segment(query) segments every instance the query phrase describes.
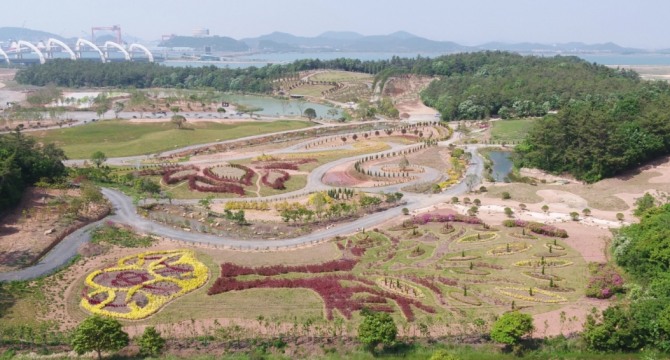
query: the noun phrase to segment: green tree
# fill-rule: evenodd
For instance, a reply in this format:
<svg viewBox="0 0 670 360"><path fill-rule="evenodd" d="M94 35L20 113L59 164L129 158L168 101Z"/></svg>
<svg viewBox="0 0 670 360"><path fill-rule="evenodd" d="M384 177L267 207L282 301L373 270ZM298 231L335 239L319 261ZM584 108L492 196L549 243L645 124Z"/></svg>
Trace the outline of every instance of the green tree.
<svg viewBox="0 0 670 360"><path fill-rule="evenodd" d="M655 199L651 194L647 193L646 193L640 198L636 199L635 203L636 207L634 211L634 215L639 217L643 215L646 211L654 207L655 205Z"/></svg>
<svg viewBox="0 0 670 360"><path fill-rule="evenodd" d="M218 107L220 108L217 108L217 112L218 112L220 117L223 116L221 115L226 113L226 109L222 107Z"/></svg>
<svg viewBox="0 0 670 360"><path fill-rule="evenodd" d="M509 192L502 192L501 196L503 200L511 199L511 196Z"/></svg>
<svg viewBox="0 0 670 360"><path fill-rule="evenodd" d="M368 349L373 350L380 344L386 346L390 346L395 344L397 333L397 327L390 314L386 313L365 311L363 314L364 316L358 330L358 335L359 339Z"/></svg>
<svg viewBox="0 0 670 360"><path fill-rule="evenodd" d="M531 315L526 314L515 311L502 315L493 325L490 334L491 339L499 343L510 345L515 345L526 335L530 334L534 330L533 321Z"/></svg>
<svg viewBox="0 0 670 360"><path fill-rule="evenodd" d="M94 315L81 322L74 331L72 338L72 344L73 348L77 354L81 355L87 352L94 351L98 354L98 359L102 359L102 351L117 351L129 344L129 338L127 333L123 331L122 326L117 320L110 318Z"/></svg>
<svg viewBox="0 0 670 360"><path fill-rule="evenodd" d="M161 335L153 326L148 326L144 331L142 335L138 338L137 342L140 348L140 355L145 356L150 356L155 357L161 353L165 345L166 341Z"/></svg>
<svg viewBox="0 0 670 360"><path fill-rule="evenodd" d="M407 158L403 154L403 156L398 165L401 171L405 172L408 166L409 166L409 162Z"/></svg>
<svg viewBox="0 0 670 360"><path fill-rule="evenodd" d="M171 118L171 123L175 124L176 125L178 129L182 129L182 128L186 121L186 119L184 116L180 115L173 115Z"/></svg>
<svg viewBox="0 0 670 360"><path fill-rule="evenodd" d="M308 109L305 109L303 114L307 117L310 121L317 117L317 113L316 113L315 109L311 108L306 108Z"/></svg>
<svg viewBox="0 0 670 360"><path fill-rule="evenodd" d="M112 109L115 114L115 118L119 119L119 113L123 111L125 107L125 105L123 102L117 101L118 102L114 102Z"/></svg>
<svg viewBox="0 0 670 360"><path fill-rule="evenodd" d="M107 159L106 155L101 151L96 151L91 155L91 159L90 160L95 164L97 168L101 168L100 167Z"/></svg>

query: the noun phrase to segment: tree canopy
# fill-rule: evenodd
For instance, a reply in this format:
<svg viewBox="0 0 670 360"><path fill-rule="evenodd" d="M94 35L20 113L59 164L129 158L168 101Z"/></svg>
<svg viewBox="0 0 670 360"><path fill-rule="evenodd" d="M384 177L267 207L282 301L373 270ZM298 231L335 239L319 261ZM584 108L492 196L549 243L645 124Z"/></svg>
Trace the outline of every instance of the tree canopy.
<svg viewBox="0 0 670 360"><path fill-rule="evenodd" d="M522 337L532 332L534 328L533 324L533 320L530 315L514 311L515 312L510 312L503 315L493 324L490 335L492 340L501 343L509 345L514 345L518 343Z"/></svg>
<svg viewBox="0 0 670 360"><path fill-rule="evenodd" d="M80 355L90 351L94 351L98 354L98 359L102 359L102 351L117 351L129 344L129 337L127 333L123 331L122 326L117 320L110 318L95 315L86 319L76 328L72 337L72 345L74 350Z"/></svg>
<svg viewBox="0 0 670 360"><path fill-rule="evenodd" d="M26 187L31 185L43 178L50 179L61 177L66 174L66 169L62 162L66 158L63 151L52 144L43 145L39 144L31 137L26 137L18 131L8 134L0 135L0 213L18 203Z"/></svg>
<svg viewBox="0 0 670 360"><path fill-rule="evenodd" d="M363 320L358 329L358 336L360 341L368 348L373 349L380 344L387 346L394 345L397 334L397 327L390 314L381 312L365 312Z"/></svg>

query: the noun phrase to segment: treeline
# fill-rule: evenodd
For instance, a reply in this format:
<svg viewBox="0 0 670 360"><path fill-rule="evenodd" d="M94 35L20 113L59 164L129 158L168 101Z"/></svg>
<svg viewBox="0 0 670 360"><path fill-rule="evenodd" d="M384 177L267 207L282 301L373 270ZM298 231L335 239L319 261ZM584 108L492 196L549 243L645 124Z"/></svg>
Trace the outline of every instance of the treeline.
<svg viewBox="0 0 670 360"><path fill-rule="evenodd" d="M634 168L657 157L670 154L670 86L665 82L646 82L633 91L620 97L612 96L592 96L589 100L573 101L555 115L549 115L535 122L523 143L516 147L517 164L524 167L538 168L557 174L568 172L583 181L592 182L615 175L623 171Z"/></svg>
<svg viewBox="0 0 670 360"><path fill-rule="evenodd" d="M664 352L670 352L670 271L670 226L670 203L643 211L640 223L624 227L616 233L613 242L613 253L617 264L624 268L635 279L635 284L627 285L628 293L625 299L608 308L599 316L589 317L583 335L588 346L594 350L603 351L631 351L649 348L656 348Z"/></svg>
<svg viewBox="0 0 670 360"><path fill-rule="evenodd" d="M10 208L19 202L26 187L31 185L45 178L50 179L66 176L66 169L62 162L65 158L64 152L52 144L41 146L33 138L24 136L18 132L8 134L0 135L0 213Z"/></svg>
<svg viewBox="0 0 670 360"><path fill-rule="evenodd" d="M413 72L441 76L440 80L434 81L422 92L422 99L427 105L440 111L444 120L475 119L483 119L492 116L501 116L502 118L540 116L547 114L551 110L557 110L573 100L582 100L594 96L602 96L606 97L629 92L641 83L638 74L633 71L612 69L605 66L593 64L575 57L554 57L548 58L529 56L500 52L482 52L451 55L433 60L429 69L416 63Z"/></svg>

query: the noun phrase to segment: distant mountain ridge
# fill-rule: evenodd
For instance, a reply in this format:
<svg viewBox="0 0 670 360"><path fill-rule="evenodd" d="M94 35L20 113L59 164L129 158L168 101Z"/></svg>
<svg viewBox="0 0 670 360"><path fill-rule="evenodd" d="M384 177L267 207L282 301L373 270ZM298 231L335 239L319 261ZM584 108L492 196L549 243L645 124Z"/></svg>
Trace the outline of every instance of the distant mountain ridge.
<svg viewBox="0 0 670 360"><path fill-rule="evenodd" d="M643 49L623 47L611 42L596 44L587 44L580 42L572 42L552 44L525 42L516 43L490 42L475 46L468 46L449 41L439 41L420 37L405 31L399 31L385 35L365 35L350 31L327 31L313 37L298 36L283 32L275 32L251 38L236 39L225 36L194 37L190 36L176 36L162 41L157 45L165 47L187 47L203 50L208 47L217 52L240 52L249 51L272 52L373 52L420 53L441 53L468 52L486 50L497 50L524 53L607 53L626 54L651 52ZM6 42L10 40L24 40L33 42L44 41L51 37L64 41L71 40L50 32L16 27L0 27L0 42ZM140 43L140 39L126 35L123 40ZM670 53L670 49L656 50L655 53Z"/></svg>

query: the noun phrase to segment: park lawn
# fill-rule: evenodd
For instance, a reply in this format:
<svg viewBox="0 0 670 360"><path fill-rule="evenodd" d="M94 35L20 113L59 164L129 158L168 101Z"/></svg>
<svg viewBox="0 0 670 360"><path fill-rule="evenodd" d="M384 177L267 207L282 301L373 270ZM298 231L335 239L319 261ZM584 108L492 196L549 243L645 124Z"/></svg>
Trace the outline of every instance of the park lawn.
<svg viewBox="0 0 670 360"><path fill-rule="evenodd" d="M503 120L491 122L492 126L491 133L491 140L498 142L503 141L507 142L514 141L520 141L524 139L535 119L517 119L515 120Z"/></svg>
<svg viewBox="0 0 670 360"><path fill-rule="evenodd" d="M321 97L323 92L331 89L334 86L328 85L303 85L291 90L292 94L308 96L313 97ZM323 114L316 114L319 116L325 115Z"/></svg>
<svg viewBox="0 0 670 360"><path fill-rule="evenodd" d="M353 72L341 71L326 71L328 72L319 73L314 75L310 77L310 80L317 81L324 81L347 82L357 82L372 81L374 77L369 74Z"/></svg>
<svg viewBox="0 0 670 360"><path fill-rule="evenodd" d="M223 124L211 122L188 123L189 130L179 130L169 122L139 124L120 120L112 120L68 128L28 133L44 143L53 143L62 148L70 159L87 159L96 151L102 151L108 157L119 157L148 154L180 148L186 146L240 138L248 136L305 128L314 125L308 121L286 120L267 122L244 122L236 124Z"/></svg>

